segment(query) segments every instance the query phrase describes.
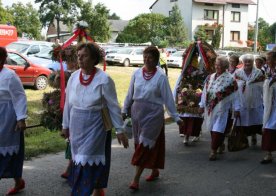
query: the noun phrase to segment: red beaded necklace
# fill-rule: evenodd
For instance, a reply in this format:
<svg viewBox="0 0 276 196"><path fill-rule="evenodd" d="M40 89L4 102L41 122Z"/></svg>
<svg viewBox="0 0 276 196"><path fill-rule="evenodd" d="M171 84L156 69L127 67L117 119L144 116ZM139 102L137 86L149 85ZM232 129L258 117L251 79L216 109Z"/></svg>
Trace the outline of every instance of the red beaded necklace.
<svg viewBox="0 0 276 196"><path fill-rule="evenodd" d="M146 80L150 80L155 74L157 70L157 68L153 69L155 70L151 72L146 71L145 67L142 68L143 78Z"/></svg>
<svg viewBox="0 0 276 196"><path fill-rule="evenodd" d="M97 69L94 67L91 74L87 80L84 79L82 73L82 71L80 71L79 79L81 84L85 86L89 85L92 81L96 73Z"/></svg>

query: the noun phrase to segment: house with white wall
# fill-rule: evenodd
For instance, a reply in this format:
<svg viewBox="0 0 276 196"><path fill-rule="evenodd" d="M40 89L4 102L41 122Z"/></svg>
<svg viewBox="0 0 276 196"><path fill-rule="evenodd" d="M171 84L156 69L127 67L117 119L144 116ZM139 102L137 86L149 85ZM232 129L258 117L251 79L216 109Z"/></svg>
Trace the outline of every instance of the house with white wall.
<svg viewBox="0 0 276 196"><path fill-rule="evenodd" d="M169 16L173 6L177 4L180 10L184 23L187 28L190 41L193 40L195 32L202 26L205 30L209 38L211 38L217 25L222 25L221 48L228 47L245 47L248 45L246 43L248 35L248 9L249 5L256 4L251 0L157 0L151 5L150 9L152 13L159 13L164 15Z"/></svg>

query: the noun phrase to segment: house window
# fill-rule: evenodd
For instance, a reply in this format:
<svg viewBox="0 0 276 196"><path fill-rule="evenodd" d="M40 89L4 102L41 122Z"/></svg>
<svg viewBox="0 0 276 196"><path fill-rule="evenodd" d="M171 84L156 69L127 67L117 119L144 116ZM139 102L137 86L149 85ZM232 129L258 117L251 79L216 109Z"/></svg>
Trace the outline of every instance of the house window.
<svg viewBox="0 0 276 196"><path fill-rule="evenodd" d="M207 20L218 20L218 10L204 10L204 19Z"/></svg>
<svg viewBox="0 0 276 196"><path fill-rule="evenodd" d="M232 8L240 8L240 4L232 4Z"/></svg>
<svg viewBox="0 0 276 196"><path fill-rule="evenodd" d="M215 4L211 3L205 3L205 6L213 6Z"/></svg>
<svg viewBox="0 0 276 196"><path fill-rule="evenodd" d="M178 0L170 0L170 2L176 2Z"/></svg>
<svg viewBox="0 0 276 196"><path fill-rule="evenodd" d="M234 22L240 22L240 12L236 12L232 11L231 14L231 21Z"/></svg>
<svg viewBox="0 0 276 196"><path fill-rule="evenodd" d="M207 37L208 40L212 40L214 34L214 30L205 30Z"/></svg>
<svg viewBox="0 0 276 196"><path fill-rule="evenodd" d="M230 41L239 41L240 39L240 31L231 31L230 34Z"/></svg>

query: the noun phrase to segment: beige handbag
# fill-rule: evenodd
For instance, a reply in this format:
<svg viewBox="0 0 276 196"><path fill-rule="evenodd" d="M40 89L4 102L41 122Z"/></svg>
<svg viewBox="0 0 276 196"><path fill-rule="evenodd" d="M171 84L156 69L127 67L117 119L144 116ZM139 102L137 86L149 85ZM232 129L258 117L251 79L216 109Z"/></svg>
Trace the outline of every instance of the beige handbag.
<svg viewBox="0 0 276 196"><path fill-rule="evenodd" d="M112 130L113 126L109 111L107 107L105 106L104 105L104 97L102 93L102 88L101 90L101 98L102 106L101 113L103 122L104 130L107 131Z"/></svg>

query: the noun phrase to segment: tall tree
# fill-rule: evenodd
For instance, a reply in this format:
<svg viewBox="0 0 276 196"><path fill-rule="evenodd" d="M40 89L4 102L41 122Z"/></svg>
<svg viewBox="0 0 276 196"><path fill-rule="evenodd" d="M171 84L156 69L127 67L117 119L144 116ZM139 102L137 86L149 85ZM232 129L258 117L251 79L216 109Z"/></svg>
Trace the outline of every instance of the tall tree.
<svg viewBox="0 0 276 196"><path fill-rule="evenodd" d="M94 8L92 7L90 3L86 3L82 6L81 11L81 15L78 20L83 20L87 22L88 24L88 28L90 32L90 34L95 41L102 42L106 42L110 39L111 35L111 31L109 22L108 21L109 10L102 4L100 3L96 4Z"/></svg>
<svg viewBox="0 0 276 196"><path fill-rule="evenodd" d="M13 24L14 20L13 16L2 6L2 1L0 0L0 24L6 24L8 23Z"/></svg>
<svg viewBox="0 0 276 196"><path fill-rule="evenodd" d="M154 44L154 45L158 45L162 40L165 40L166 28L166 17L160 14L152 13L148 14L141 14L129 21L129 23L125 28L118 36L116 41L119 42L124 42L139 43L150 42Z"/></svg>
<svg viewBox="0 0 276 196"><path fill-rule="evenodd" d="M121 18L115 13L114 13L110 15L109 14L108 19L116 20L120 20Z"/></svg>
<svg viewBox="0 0 276 196"><path fill-rule="evenodd" d="M273 39L272 38L272 43L276 43L276 22L274 23L269 27L270 33Z"/></svg>
<svg viewBox="0 0 276 196"><path fill-rule="evenodd" d="M220 25L217 25L214 31L214 34L212 38L212 42L211 45L216 49L217 49L221 46L220 45L222 30L222 25L218 24Z"/></svg>
<svg viewBox="0 0 276 196"><path fill-rule="evenodd" d="M184 24L183 17L182 19L181 13L176 3L172 8L172 10L169 17L167 21L168 27L167 32L168 30L168 34L167 38L169 42L169 45L174 46L179 46L183 45L188 38L187 34L187 30Z"/></svg>
<svg viewBox="0 0 276 196"><path fill-rule="evenodd" d="M24 5L21 3L14 3L9 9L8 7L8 12L12 15L14 19L14 23L13 23L17 28L18 34L20 37L24 33L28 34L29 38L31 38L40 39L41 35L41 23L39 19L39 15L37 10L33 7L31 3L26 3L28 4Z"/></svg>
<svg viewBox="0 0 276 196"><path fill-rule="evenodd" d="M205 30L203 26L200 26L195 33L194 38L196 40L200 40L205 41L209 38L208 37Z"/></svg>
<svg viewBox="0 0 276 196"><path fill-rule="evenodd" d="M80 0L35 0L35 3L41 3L39 8L40 18L41 21L43 26L45 27L52 23L53 23L55 19L57 22L57 33L58 39L60 36L60 22L62 22L67 25L70 26L75 22L78 15L79 15L79 11L84 1Z"/></svg>
<svg viewBox="0 0 276 196"><path fill-rule="evenodd" d="M263 18L259 18L258 22L259 30L258 37L259 47L260 49L264 49L266 48L266 44L270 43L272 42L272 38L271 33L269 27L269 25Z"/></svg>

